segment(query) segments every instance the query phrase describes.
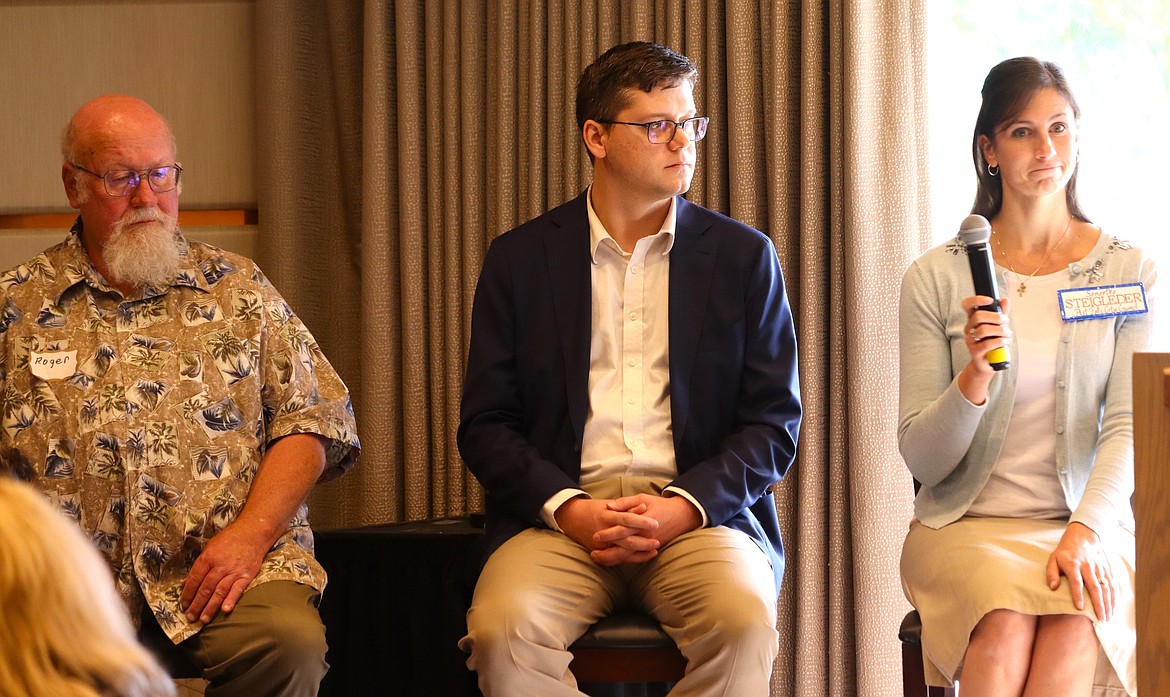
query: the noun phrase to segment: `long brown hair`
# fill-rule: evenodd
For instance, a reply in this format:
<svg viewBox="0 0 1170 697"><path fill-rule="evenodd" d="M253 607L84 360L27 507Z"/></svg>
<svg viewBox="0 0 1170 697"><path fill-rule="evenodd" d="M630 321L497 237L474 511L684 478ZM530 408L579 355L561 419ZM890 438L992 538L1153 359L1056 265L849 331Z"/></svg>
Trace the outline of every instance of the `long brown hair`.
<svg viewBox="0 0 1170 697"><path fill-rule="evenodd" d="M1006 60L993 67L985 79L982 89L982 103L975 125L972 143L972 155L978 181L975 199L971 212L989 219L995 216L1002 207L1003 198L1002 179L990 174L980 143L980 136L985 136L994 143L997 128L1017 117L1036 93L1045 88L1055 89L1072 109L1074 120L1079 122L1080 110L1063 71L1054 63L1030 57L1018 57ZM1090 222L1080 207L1076 191L1076 186L1079 167L1079 160L1065 188L1067 206L1071 215L1081 221Z"/></svg>

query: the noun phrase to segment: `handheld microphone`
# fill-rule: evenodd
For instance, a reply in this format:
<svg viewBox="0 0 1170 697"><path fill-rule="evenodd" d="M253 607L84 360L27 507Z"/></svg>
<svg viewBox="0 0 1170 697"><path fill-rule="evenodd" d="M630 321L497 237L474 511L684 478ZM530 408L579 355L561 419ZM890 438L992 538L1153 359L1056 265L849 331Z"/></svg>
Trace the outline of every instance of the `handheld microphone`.
<svg viewBox="0 0 1170 697"><path fill-rule="evenodd" d="M993 302L977 309L1000 312L1000 298L994 274L994 264L989 243L991 232L990 223L982 216L973 213L962 221L958 235L966 247L976 295L992 297ZM1005 346L991 350L986 357L993 370L999 371L1007 369L1010 365L1009 354Z"/></svg>

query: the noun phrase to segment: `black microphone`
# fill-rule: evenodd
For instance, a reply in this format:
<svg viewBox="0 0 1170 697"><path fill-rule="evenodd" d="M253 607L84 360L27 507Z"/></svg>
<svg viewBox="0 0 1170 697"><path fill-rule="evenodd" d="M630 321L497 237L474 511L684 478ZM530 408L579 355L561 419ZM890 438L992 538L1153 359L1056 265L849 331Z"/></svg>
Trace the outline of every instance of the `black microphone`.
<svg viewBox="0 0 1170 697"><path fill-rule="evenodd" d="M989 243L991 232L991 228L987 219L980 215L972 214L962 221L958 235L966 247L976 295L992 297L993 302L977 309L1000 312L1000 298L994 274L994 264ZM991 350L986 357L992 368L997 371L1004 370L1010 366L1009 354L1006 346Z"/></svg>

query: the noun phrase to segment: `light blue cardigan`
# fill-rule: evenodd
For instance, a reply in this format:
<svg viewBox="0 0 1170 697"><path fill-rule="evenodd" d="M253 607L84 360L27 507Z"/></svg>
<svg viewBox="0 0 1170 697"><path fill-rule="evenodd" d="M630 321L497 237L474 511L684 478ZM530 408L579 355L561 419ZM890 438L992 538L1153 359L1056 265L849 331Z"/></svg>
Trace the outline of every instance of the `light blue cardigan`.
<svg viewBox="0 0 1170 697"><path fill-rule="evenodd" d="M900 302L900 397L899 448L908 468L922 485L914 504L917 520L935 529L961 518L988 480L1001 449L1013 407L1017 375L1016 365L993 376L986 404L974 407L959 391L955 377L970 360L963 333L967 318L959 301L974 294L965 248L957 237L924 253L904 274ZM1053 423L1058 473L1072 521L1083 523L1103 536L1118 526L1134 529L1130 498L1133 491L1132 354L1147 347L1153 322L1152 313L1063 323L1056 359L1056 415ZM1156 272L1153 261L1138 248L1103 233L1092 251L1080 262L1069 265L1067 288L1143 282L1152 309ZM1002 269L996 270L1002 296L1004 289Z"/></svg>

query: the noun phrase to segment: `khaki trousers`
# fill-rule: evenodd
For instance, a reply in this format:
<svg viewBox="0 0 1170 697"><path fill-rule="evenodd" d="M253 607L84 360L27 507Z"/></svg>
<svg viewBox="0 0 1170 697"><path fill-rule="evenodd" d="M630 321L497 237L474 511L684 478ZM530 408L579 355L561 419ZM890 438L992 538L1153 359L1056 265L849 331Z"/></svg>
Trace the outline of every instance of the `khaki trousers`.
<svg viewBox="0 0 1170 697"><path fill-rule="evenodd" d="M747 535L724 527L699 529L675 539L650 562L605 568L594 563L586 550L562 533L535 527L512 537L489 557L479 578L467 616L468 633L459 646L470 655L466 664L478 673L480 688L487 697L547 697L581 695L568 666L572 656L566 648L599 619L622 607L641 608L659 621L688 661L686 673L670 694L680 696L764 697L768 694L771 668L779 647L776 629L777 595L768 558ZM629 476L584 487L595 499L661 491L661 483Z"/></svg>
<svg viewBox="0 0 1170 697"><path fill-rule="evenodd" d="M290 581L272 581L255 586L244 593L231 613L220 613L197 634L168 650L185 652L209 682L205 693L206 697L314 697L327 670L325 631L316 606L320 596L312 587ZM151 616L146 629L153 635L163 633Z"/></svg>

